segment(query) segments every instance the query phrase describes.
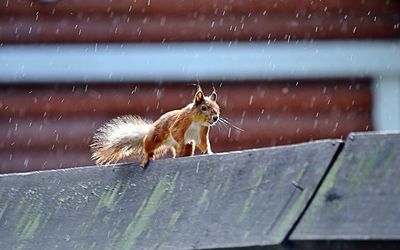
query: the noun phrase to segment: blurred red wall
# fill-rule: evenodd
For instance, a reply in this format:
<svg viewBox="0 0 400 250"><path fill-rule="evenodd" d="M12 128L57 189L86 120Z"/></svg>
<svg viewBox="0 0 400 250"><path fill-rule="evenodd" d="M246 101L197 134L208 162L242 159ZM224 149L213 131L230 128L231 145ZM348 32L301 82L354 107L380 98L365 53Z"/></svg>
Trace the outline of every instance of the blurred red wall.
<svg viewBox="0 0 400 250"><path fill-rule="evenodd" d="M0 169L1 173L92 165L88 145L95 130L104 122L117 116L128 114L136 114L154 120L167 111L180 108L192 101L195 88L188 84L182 83L149 84L87 85L18 85L0 86ZM222 115L244 131L237 130L232 126L225 127L221 124L213 127L210 135L213 151L219 152L295 143L324 138L342 138L352 131L363 131L371 129L371 95L368 80L342 80L271 82L215 83ZM206 93L212 90L211 85L204 83L203 88Z"/></svg>

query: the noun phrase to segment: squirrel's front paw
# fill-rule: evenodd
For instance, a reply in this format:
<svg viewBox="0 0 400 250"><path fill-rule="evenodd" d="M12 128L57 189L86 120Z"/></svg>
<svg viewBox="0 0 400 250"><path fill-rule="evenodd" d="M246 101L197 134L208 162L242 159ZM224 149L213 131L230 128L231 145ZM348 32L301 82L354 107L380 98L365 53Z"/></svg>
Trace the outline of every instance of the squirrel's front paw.
<svg viewBox="0 0 400 250"><path fill-rule="evenodd" d="M140 164L140 166L143 170L144 169L147 167L149 160L147 159L143 159Z"/></svg>

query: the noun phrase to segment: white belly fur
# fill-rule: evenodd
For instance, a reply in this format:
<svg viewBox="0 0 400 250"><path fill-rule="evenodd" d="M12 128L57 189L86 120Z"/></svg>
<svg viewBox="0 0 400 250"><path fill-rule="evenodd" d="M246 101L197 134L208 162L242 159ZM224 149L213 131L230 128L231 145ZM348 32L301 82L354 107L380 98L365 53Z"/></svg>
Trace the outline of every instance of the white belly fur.
<svg viewBox="0 0 400 250"><path fill-rule="evenodd" d="M200 144L201 140L200 139L200 131L201 125L198 123L191 123L191 124L187 130L186 131L184 136L185 142L185 143L189 143L190 141L194 141L197 143L195 144Z"/></svg>

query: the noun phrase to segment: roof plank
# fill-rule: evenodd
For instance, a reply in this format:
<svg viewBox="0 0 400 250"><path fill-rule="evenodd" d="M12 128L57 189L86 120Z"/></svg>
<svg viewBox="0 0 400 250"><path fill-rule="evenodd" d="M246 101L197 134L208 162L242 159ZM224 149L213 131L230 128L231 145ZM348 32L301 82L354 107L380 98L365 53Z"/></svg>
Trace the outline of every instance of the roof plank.
<svg viewBox="0 0 400 250"><path fill-rule="evenodd" d="M346 241L361 241L365 240L374 241L398 241L400 237L400 224L395 222L400 221L400 187L399 183L400 175L399 163L400 159L400 134L390 133L354 133L349 135L344 148L319 189L310 206L290 237L294 241L314 241L323 240Z"/></svg>
<svg viewBox="0 0 400 250"><path fill-rule="evenodd" d="M59 249L92 248L137 249L161 247L166 248L207 248L276 245L283 241L314 193L341 144L339 140L324 140L310 143L208 156L202 156L174 159L164 159L151 162L148 168L144 171L135 165L119 165L112 167L91 167L18 174L0 175L0 248Z"/></svg>

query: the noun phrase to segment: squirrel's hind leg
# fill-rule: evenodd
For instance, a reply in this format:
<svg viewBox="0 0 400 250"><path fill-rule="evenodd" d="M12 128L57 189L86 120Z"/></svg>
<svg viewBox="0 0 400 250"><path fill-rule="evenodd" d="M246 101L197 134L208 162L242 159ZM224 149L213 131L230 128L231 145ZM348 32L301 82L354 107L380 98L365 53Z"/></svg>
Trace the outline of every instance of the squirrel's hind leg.
<svg viewBox="0 0 400 250"><path fill-rule="evenodd" d="M144 151L143 154L143 158L140 164L140 167L145 168L150 160L154 159L155 156L162 154L163 150L158 150L162 144L162 140L158 137L151 134L150 135L146 135L143 141L143 147Z"/></svg>
<svg viewBox="0 0 400 250"><path fill-rule="evenodd" d="M177 156L176 152L176 148L175 147L171 147L170 150L171 150L172 158L176 158L176 154Z"/></svg>
<svg viewBox="0 0 400 250"><path fill-rule="evenodd" d="M153 153L149 154L146 154L144 155L142 160L140 164L140 167L144 169L145 168L146 168L149 161L153 156Z"/></svg>
<svg viewBox="0 0 400 250"><path fill-rule="evenodd" d="M195 147L193 140L192 142L183 145L179 147L177 155L179 157L192 156L194 155Z"/></svg>

